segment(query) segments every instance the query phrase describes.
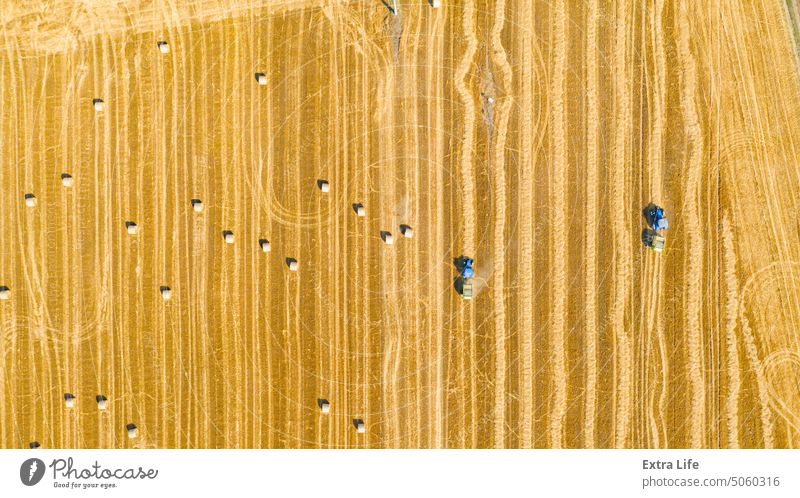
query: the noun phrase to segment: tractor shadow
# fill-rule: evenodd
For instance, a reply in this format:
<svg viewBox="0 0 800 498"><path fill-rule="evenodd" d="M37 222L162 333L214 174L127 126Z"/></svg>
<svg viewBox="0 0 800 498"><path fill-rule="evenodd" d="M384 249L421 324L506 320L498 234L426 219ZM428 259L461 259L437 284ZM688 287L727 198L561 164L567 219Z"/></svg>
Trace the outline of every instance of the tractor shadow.
<svg viewBox="0 0 800 498"><path fill-rule="evenodd" d="M653 226L655 221L652 214L656 208L655 204L651 202L642 210L642 214L648 226Z"/></svg>
<svg viewBox="0 0 800 498"><path fill-rule="evenodd" d="M465 265L467 257L463 255L453 259L453 264L456 269L458 273L453 280L453 285L455 290L459 295L463 295L463 291L465 280L461 275L461 273Z"/></svg>
<svg viewBox="0 0 800 498"><path fill-rule="evenodd" d="M453 280L453 283L455 291L460 295L462 295L465 281L463 277L459 276L455 276Z"/></svg>
<svg viewBox="0 0 800 498"><path fill-rule="evenodd" d="M459 273L463 270L467 257L463 255L453 259L453 264L456 269Z"/></svg>

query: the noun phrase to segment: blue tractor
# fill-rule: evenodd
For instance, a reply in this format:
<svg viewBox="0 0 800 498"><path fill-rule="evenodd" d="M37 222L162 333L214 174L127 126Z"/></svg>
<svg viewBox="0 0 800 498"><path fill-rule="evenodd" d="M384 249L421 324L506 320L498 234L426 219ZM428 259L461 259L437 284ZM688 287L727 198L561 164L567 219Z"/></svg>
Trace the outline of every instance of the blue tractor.
<svg viewBox="0 0 800 498"><path fill-rule="evenodd" d="M461 277L465 279L474 278L474 270L473 266L474 264L474 260L470 258L464 258L462 267L461 272Z"/></svg>
<svg viewBox="0 0 800 498"><path fill-rule="evenodd" d="M664 213L664 209L652 203L645 208L644 213L647 223L651 229L656 231L668 229L668 221Z"/></svg>
<svg viewBox="0 0 800 498"><path fill-rule="evenodd" d="M474 260L468 257L462 256L455 261L455 265L459 272L459 275L456 281L456 288L465 300L471 300L473 296L473 285L472 280L475 276L474 265Z"/></svg>

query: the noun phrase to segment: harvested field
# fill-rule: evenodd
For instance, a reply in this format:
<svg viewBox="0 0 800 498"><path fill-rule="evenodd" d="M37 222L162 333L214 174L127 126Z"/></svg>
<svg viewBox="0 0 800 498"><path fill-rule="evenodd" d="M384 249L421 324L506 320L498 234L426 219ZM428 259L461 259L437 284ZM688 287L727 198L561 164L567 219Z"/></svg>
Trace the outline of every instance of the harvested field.
<svg viewBox="0 0 800 498"><path fill-rule="evenodd" d="M0 335L0 448L24 448L35 439L45 448L126 447L276 448L491 447L800 447L800 126L800 83L795 2L600 1L446 0L435 10L424 0L400 1L396 16L380 1L204 0L11 0L0 4L0 267ZM671 222L661 255L642 246L642 208L651 201L665 207ZM455 259L475 258L474 299L465 301L457 292ZM413 237L403 237L400 225L413 226ZM108 397L101 411L96 396Z"/></svg>

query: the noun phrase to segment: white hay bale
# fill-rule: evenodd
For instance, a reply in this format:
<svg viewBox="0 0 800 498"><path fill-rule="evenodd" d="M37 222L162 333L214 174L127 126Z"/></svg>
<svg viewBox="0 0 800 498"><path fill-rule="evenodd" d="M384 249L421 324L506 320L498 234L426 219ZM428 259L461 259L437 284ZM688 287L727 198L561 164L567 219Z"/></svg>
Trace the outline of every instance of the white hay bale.
<svg viewBox="0 0 800 498"><path fill-rule="evenodd" d="M229 244L233 244L234 242L234 235L232 231L228 230L224 231L223 232L223 236L225 243Z"/></svg>
<svg viewBox="0 0 800 498"><path fill-rule="evenodd" d="M96 98L94 99L93 100L93 106L96 112L101 112L104 110L104 102L102 99Z"/></svg>
<svg viewBox="0 0 800 498"><path fill-rule="evenodd" d="M65 187L72 187L74 184L74 180L72 176L68 173L62 173L61 177L62 185Z"/></svg>
<svg viewBox="0 0 800 498"><path fill-rule="evenodd" d="M136 235L138 232L138 226L135 222L131 221L127 221L125 222L127 233L130 235Z"/></svg>
<svg viewBox="0 0 800 498"><path fill-rule="evenodd" d="M201 200L196 198L191 200L191 204L195 212L199 213L203 211L203 204Z"/></svg>
<svg viewBox="0 0 800 498"><path fill-rule="evenodd" d="M128 433L128 438L136 438L138 435L138 429L136 425L131 423L130 423L126 425L127 435Z"/></svg>
<svg viewBox="0 0 800 498"><path fill-rule="evenodd" d="M381 235L383 242L388 245L392 245L393 243L393 237L391 233L387 231L383 231Z"/></svg>
<svg viewBox="0 0 800 498"><path fill-rule="evenodd" d="M354 418L353 423L356 429L357 433L365 433L365 424L363 420L361 419L355 419Z"/></svg>
<svg viewBox="0 0 800 498"><path fill-rule="evenodd" d="M10 299L11 295L11 291L9 287L2 285L4 286L0 286L0 300L6 300Z"/></svg>
<svg viewBox="0 0 800 498"><path fill-rule="evenodd" d="M264 253L270 252L271 250L270 242L266 239L260 239L259 241L259 245L261 249Z"/></svg>
<svg viewBox="0 0 800 498"><path fill-rule="evenodd" d="M97 395L96 398L97 403L99 411L100 410L107 410L108 406L108 401L106 396L102 395Z"/></svg>
<svg viewBox="0 0 800 498"><path fill-rule="evenodd" d="M299 264L297 260L293 258L287 258L287 265L290 271L297 271L299 266Z"/></svg>
<svg viewBox="0 0 800 498"><path fill-rule="evenodd" d="M441 6L441 0L430 0L430 5L434 8L440 8Z"/></svg>
<svg viewBox="0 0 800 498"><path fill-rule="evenodd" d="M400 225L400 230L402 234L405 238L412 238L413 236L413 228L407 225Z"/></svg>
<svg viewBox="0 0 800 498"><path fill-rule="evenodd" d="M162 286L160 287L160 291L162 298L166 301L167 301L171 299L172 293L171 288L167 286Z"/></svg>
<svg viewBox="0 0 800 498"><path fill-rule="evenodd" d="M267 78L265 74L260 72L255 74L256 81L257 81L259 85L263 85L261 86L267 85Z"/></svg>
<svg viewBox="0 0 800 498"><path fill-rule="evenodd" d="M319 399L318 402L318 406L320 407L321 413L326 414L330 413L330 404L328 400L324 399Z"/></svg>
<svg viewBox="0 0 800 498"><path fill-rule="evenodd" d="M37 199L35 195L31 193L26 193L24 196L26 206L29 207L35 207L37 204Z"/></svg>
<svg viewBox="0 0 800 498"><path fill-rule="evenodd" d="M158 48L162 54L166 54L170 52L170 49L169 45L167 41L158 41L157 44Z"/></svg>
<svg viewBox="0 0 800 498"><path fill-rule="evenodd" d="M328 193L330 190L330 185L328 181L326 180L318 180L318 186L320 190L324 193Z"/></svg>
<svg viewBox="0 0 800 498"><path fill-rule="evenodd" d="M70 408L68 409L74 408L75 398L71 393L66 393L65 392L64 397L66 408Z"/></svg>
<svg viewBox="0 0 800 498"><path fill-rule="evenodd" d="M354 204L354 209L357 215L357 216L362 217L366 216L366 211L364 205L360 203L356 203L358 204Z"/></svg>

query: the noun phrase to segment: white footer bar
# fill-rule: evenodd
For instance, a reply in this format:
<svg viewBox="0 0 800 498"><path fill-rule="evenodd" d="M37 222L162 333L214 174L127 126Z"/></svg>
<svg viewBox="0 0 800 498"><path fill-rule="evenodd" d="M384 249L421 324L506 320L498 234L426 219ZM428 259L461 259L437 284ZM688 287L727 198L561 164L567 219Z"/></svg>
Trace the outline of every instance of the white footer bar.
<svg viewBox="0 0 800 498"><path fill-rule="evenodd" d="M170 493L192 493L198 496L271 496L332 498L341 497L421 497L592 496L771 497L800 496L800 450L504 450L66 450L0 450L0 488L5 496L102 496L115 497L166 496Z"/></svg>

